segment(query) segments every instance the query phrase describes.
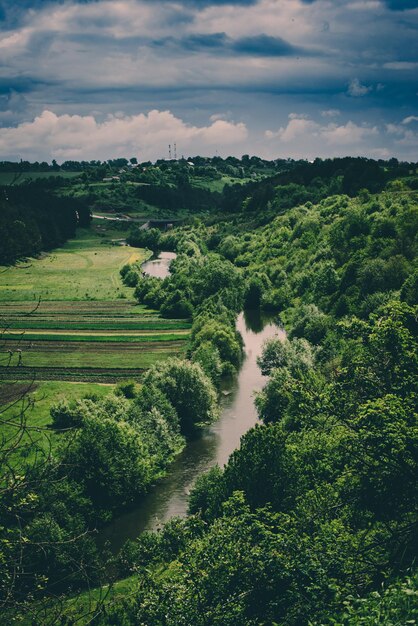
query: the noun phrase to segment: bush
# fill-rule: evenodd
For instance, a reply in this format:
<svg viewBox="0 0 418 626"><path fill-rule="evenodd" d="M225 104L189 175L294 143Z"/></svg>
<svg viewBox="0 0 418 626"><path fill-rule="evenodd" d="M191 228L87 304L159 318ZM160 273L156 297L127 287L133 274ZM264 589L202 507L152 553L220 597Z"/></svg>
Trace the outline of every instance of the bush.
<svg viewBox="0 0 418 626"><path fill-rule="evenodd" d="M197 426L206 424L216 419L218 415L217 399L215 391L211 381L198 363L191 363L187 361L178 359L170 359L161 365L152 367L144 376L144 386L152 385L160 391L168 400L174 408L179 418L182 432L187 432Z"/></svg>
<svg viewBox="0 0 418 626"><path fill-rule="evenodd" d="M133 399L136 395L136 383L133 381L125 381L120 383L116 386L115 393L117 395L121 395L128 399Z"/></svg>
<svg viewBox="0 0 418 626"><path fill-rule="evenodd" d="M155 469L153 461L142 438L134 427L125 422L118 422L111 419L98 419L94 417L88 417L64 455L64 462L66 466L71 468L71 477L83 484L86 493L97 507L106 509L114 510L133 502L137 497L145 492L155 476Z"/></svg>
<svg viewBox="0 0 418 626"><path fill-rule="evenodd" d="M50 413L54 428L59 429L79 428L83 423L85 411L83 406L80 401L75 402L75 401L70 402L66 398L51 406Z"/></svg>

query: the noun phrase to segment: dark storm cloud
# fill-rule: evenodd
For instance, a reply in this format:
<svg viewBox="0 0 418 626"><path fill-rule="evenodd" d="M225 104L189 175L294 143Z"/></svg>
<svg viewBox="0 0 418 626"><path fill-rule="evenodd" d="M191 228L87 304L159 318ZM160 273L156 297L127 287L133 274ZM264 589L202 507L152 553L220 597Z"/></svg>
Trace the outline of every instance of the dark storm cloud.
<svg viewBox="0 0 418 626"><path fill-rule="evenodd" d="M300 54L300 51L281 38L262 34L255 36L242 38L236 41L232 46L234 51L243 54L265 56L290 56L296 54Z"/></svg>
<svg viewBox="0 0 418 626"><path fill-rule="evenodd" d="M382 3L388 8L393 11L401 11L410 10L418 8L418 0L382 0ZM300 0L304 4L313 4L320 0Z"/></svg>
<svg viewBox="0 0 418 626"><path fill-rule="evenodd" d="M384 4L392 11L403 11L418 8L418 0L383 0Z"/></svg>
<svg viewBox="0 0 418 626"><path fill-rule="evenodd" d="M209 6L241 5L242 6L251 6L257 3L259 0L180 0L182 5L186 5L193 6L197 8L205 8ZM175 0L171 0L172 2L177 1ZM147 0L152 1L154 0Z"/></svg>
<svg viewBox="0 0 418 626"><path fill-rule="evenodd" d="M56 81L39 80L31 77L17 76L13 78L0 77L0 95L6 95L11 92L15 92L28 95L34 91L40 89L51 86L56 86L60 83Z"/></svg>
<svg viewBox="0 0 418 626"><path fill-rule="evenodd" d="M169 49L174 48L187 52L212 52L218 54L235 55L244 55L272 57L280 57L301 54L301 50L291 45L280 37L274 37L265 35L261 35L250 37L245 37L234 40L226 35L226 33L214 33L210 34L195 34L178 39L171 37L153 41L152 45L156 47Z"/></svg>
<svg viewBox="0 0 418 626"><path fill-rule="evenodd" d="M219 52L229 47L230 41L225 33L214 33L212 34L196 34L187 36L182 38L168 37L158 40L154 40L150 43L155 47L163 49L174 49L181 50L185 52L193 52L210 51Z"/></svg>

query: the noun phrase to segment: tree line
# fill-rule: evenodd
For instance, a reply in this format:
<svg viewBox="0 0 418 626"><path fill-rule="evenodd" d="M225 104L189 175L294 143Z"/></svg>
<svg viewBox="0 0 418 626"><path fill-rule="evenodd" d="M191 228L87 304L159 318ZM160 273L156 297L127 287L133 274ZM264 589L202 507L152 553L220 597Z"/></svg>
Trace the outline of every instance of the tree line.
<svg viewBox="0 0 418 626"><path fill-rule="evenodd" d="M7 265L25 257L38 255L41 251L47 251L59 246L71 237L75 236L77 226L89 226L91 218L90 211L85 202L70 198L60 197L45 191L37 185L30 185L11 187L0 187L0 236L2 243L0 251L0 264Z"/></svg>

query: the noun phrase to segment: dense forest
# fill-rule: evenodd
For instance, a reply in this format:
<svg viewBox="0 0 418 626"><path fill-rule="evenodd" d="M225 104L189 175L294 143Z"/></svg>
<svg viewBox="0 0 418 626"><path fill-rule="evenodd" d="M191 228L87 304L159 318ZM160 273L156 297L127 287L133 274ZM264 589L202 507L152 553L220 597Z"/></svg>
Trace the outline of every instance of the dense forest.
<svg viewBox="0 0 418 626"><path fill-rule="evenodd" d="M139 303L160 311L162 317L189 319L192 325L187 357L151 367L137 386L123 382L106 399L91 397L52 405L50 415L62 441L51 455L36 447L36 436L22 442L19 433L27 428L23 410L21 427L11 440L3 438L2 455L0 598L8 617L24 622L26 612L38 623L90 623L100 626L211 626L413 624L417 621L417 473L418 451L416 390L418 367L417 164L350 158L308 162L253 162L246 156L236 163L187 161L143 168L138 176L151 176L153 169L165 178L128 191L150 206L182 215L184 224L166 232L133 227L127 240L133 245L178 252L165 280L144 276L139 268L127 265L120 271ZM260 422L246 434L224 468L216 467L198 479L189 498L189 517L170 521L159 533L146 532L112 557L99 548L91 532L131 505L163 475L188 438L218 415L217 397L223 377L235 375L243 360L242 340L236 329L236 316L243 309L262 309L276 317L287 331L287 339L267 341L258 364L267 381L255 400ZM20 228L7 238L25 241L21 233L29 228L38 238L10 250L2 263L55 246L75 231L74 200L81 201L68 180L50 204L40 184L7 187L1 228ZM105 592L89 614L84 605L66 600L88 588L126 579L124 590L107 602ZM228 176L249 178L250 166L259 168L252 179L214 188L212 183L228 164ZM200 185L207 169L206 187L195 185L198 167ZM102 163L79 168L86 174ZM77 219L89 222L88 208Z"/></svg>
<svg viewBox="0 0 418 626"><path fill-rule="evenodd" d="M90 211L85 202L70 198L60 197L48 192L38 185L34 184L0 187L0 239L2 243L0 253L0 264L4 265L12 263L19 259L37 255L41 252L53 249L75 235L77 226L87 226L91 220Z"/></svg>

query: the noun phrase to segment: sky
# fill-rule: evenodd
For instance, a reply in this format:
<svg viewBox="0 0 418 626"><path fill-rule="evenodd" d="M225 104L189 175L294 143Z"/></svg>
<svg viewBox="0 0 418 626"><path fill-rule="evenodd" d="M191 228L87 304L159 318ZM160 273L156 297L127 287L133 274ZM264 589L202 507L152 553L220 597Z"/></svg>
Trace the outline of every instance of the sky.
<svg viewBox="0 0 418 626"><path fill-rule="evenodd" d="M176 143L178 156L257 155L267 159L329 157L350 155L418 161L418 0L0 0L0 160L85 160L135 156L142 161L168 157L168 145Z"/></svg>

